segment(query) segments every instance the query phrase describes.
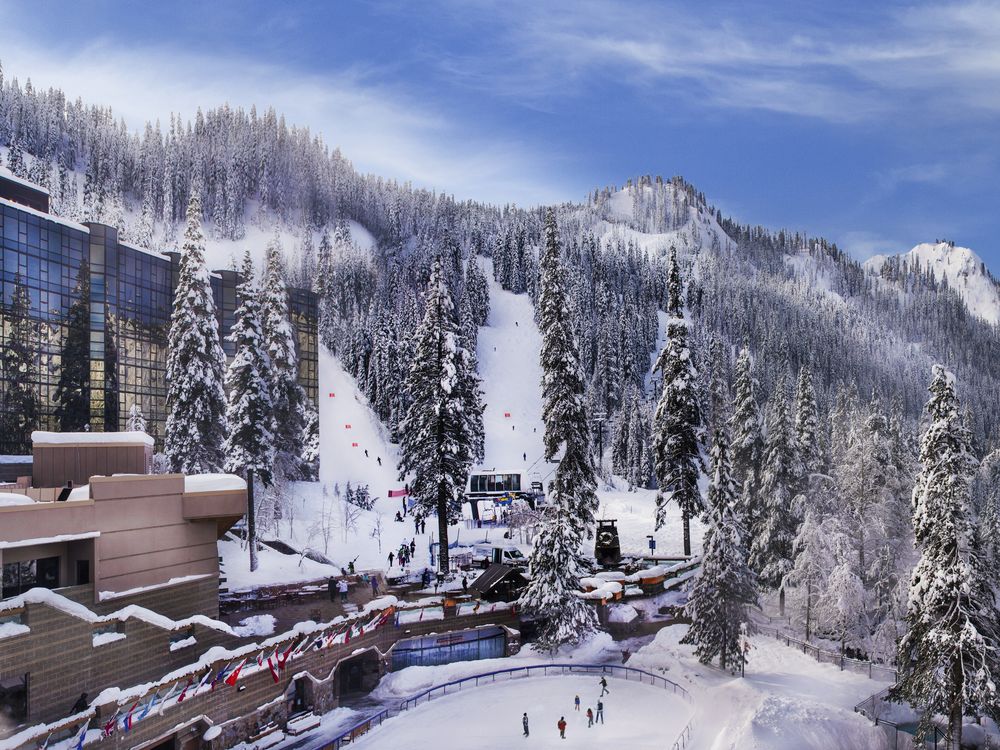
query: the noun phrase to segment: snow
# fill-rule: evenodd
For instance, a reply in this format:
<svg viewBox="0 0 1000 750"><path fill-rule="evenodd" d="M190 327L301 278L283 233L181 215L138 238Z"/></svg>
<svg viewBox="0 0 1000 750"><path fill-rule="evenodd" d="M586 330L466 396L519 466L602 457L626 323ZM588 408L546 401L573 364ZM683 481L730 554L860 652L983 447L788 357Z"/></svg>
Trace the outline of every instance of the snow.
<svg viewBox="0 0 1000 750"><path fill-rule="evenodd" d="M263 636L273 635L275 629L276 619L272 614L263 614L261 615L254 615L241 620L239 626L233 628L234 632L240 637Z"/></svg>
<svg viewBox="0 0 1000 750"><path fill-rule="evenodd" d="M112 632L107 632L93 635L93 647L97 647L122 640L123 640L127 637L124 633Z"/></svg>
<svg viewBox="0 0 1000 750"><path fill-rule="evenodd" d="M222 730L221 726L216 725L211 727L203 734L202 739L206 742L210 742L218 738L222 734Z"/></svg>
<svg viewBox="0 0 1000 750"><path fill-rule="evenodd" d="M30 505L34 504L34 500L28 496L14 493L0 492L0 507L15 506Z"/></svg>
<svg viewBox="0 0 1000 750"><path fill-rule="evenodd" d="M29 188L33 191L37 191L47 196L51 193L48 188L21 178L15 175L6 167L0 165L0 176L9 181Z"/></svg>
<svg viewBox="0 0 1000 750"><path fill-rule="evenodd" d="M34 538L11 541L0 541L0 550L22 547L58 543L85 539L96 538L100 536L100 531L92 531L73 534L66 534L47 537Z"/></svg>
<svg viewBox="0 0 1000 750"><path fill-rule="evenodd" d="M141 432L61 432L33 431L31 437L33 444L48 445L71 445L84 444L107 445L113 444L122 445L133 445L140 443L153 447L154 439L145 433Z"/></svg>
<svg viewBox="0 0 1000 750"><path fill-rule="evenodd" d="M628 623L633 621L638 618L639 614L635 607L627 604L617 604L609 606L609 622L616 623Z"/></svg>
<svg viewBox="0 0 1000 750"><path fill-rule="evenodd" d="M957 291L971 313L990 323L1000 323L1000 286L984 270L983 260L972 249L951 245L946 242L922 243L899 256L925 270L932 270L939 282L946 276L949 286ZM868 268L878 272L887 259L883 254L871 258L864 264Z"/></svg>
<svg viewBox="0 0 1000 750"><path fill-rule="evenodd" d="M89 484L85 485L81 485L73 488L68 497L68 501L85 500L90 498L90 493Z"/></svg>
<svg viewBox="0 0 1000 750"><path fill-rule="evenodd" d="M527 712L531 734L528 740L533 748L599 748L611 747L634 748L669 747L688 721L690 708L681 698L664 689L646 684L615 679L609 680L610 695L603 697L605 722L588 729L585 711L589 707L595 710L600 688L597 675L555 675L512 679L478 687L467 687L453 695L442 696L387 721L351 745L359 750L380 748L435 747L441 750L464 750L476 747L504 747L522 742L522 713ZM566 740L561 740L555 723L563 716L567 721ZM574 698L578 694L582 700L581 711L574 711Z"/></svg>
<svg viewBox="0 0 1000 750"><path fill-rule="evenodd" d="M0 639L28 633L30 632L30 628L26 625L16 622L7 622L3 623L0 623Z"/></svg>
<svg viewBox="0 0 1000 750"><path fill-rule="evenodd" d="M14 208L19 211L50 221L57 224L71 228L89 235L89 228L72 220L39 211L26 205L17 203L4 198L0 198L0 206L6 206ZM37 188L37 184L31 186Z"/></svg>
<svg viewBox="0 0 1000 750"><path fill-rule="evenodd" d="M175 585L204 579L213 576L213 574L196 574L192 575L171 578L165 582L134 588L116 592L106 591L100 591L98 597L99 601L106 601L156 590L166 587Z"/></svg>
<svg viewBox="0 0 1000 750"><path fill-rule="evenodd" d="M237 475L217 473L219 474L202 474L185 476L185 494L194 493L222 491L247 490L246 481Z"/></svg>
<svg viewBox="0 0 1000 750"><path fill-rule="evenodd" d="M31 464L33 461L33 455L0 455L0 464Z"/></svg>
<svg viewBox="0 0 1000 750"><path fill-rule="evenodd" d="M376 247L377 243L375 238L368 229L353 219L347 221L351 239L360 249L365 251L370 252ZM318 241L316 245L318 248Z"/></svg>
<svg viewBox="0 0 1000 750"><path fill-rule="evenodd" d="M169 650L172 652L180 650L197 644L197 639L193 636L170 643Z"/></svg>

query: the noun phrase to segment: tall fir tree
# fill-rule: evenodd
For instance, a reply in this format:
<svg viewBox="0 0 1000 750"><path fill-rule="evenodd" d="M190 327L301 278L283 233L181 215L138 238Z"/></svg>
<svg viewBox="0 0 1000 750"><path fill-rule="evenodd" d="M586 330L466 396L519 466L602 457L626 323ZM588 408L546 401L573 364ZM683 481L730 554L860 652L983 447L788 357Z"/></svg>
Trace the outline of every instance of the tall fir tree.
<svg viewBox="0 0 1000 750"><path fill-rule="evenodd" d="M930 420L920 445L920 471L913 492L914 532L921 555L911 578L906 634L899 644L899 679L892 693L922 711L918 739L930 732L935 713L948 717L947 739L956 749L961 745L963 716L985 712L997 718L998 649L1000 645L999 621L992 581L984 575L986 569L976 542L970 500L970 485L977 463L972 452L971 435L962 420L953 377L942 365L934 365L927 410Z"/></svg>
<svg viewBox="0 0 1000 750"><path fill-rule="evenodd" d="M682 512L684 555L691 556L690 520L702 512L705 506L697 484L704 469L700 448L702 422L698 394L698 374L694 366L688 344L688 322L683 316L682 299L682 285L676 253L671 252L669 271L667 341L657 360L654 369L662 374L662 392L654 415L653 436L655 468L659 487L657 491L655 529L660 529L665 522L666 504L675 502Z"/></svg>
<svg viewBox="0 0 1000 750"><path fill-rule="evenodd" d="M580 576L582 572L581 545L592 533L597 504L595 472L591 456L583 379L565 291L561 247L554 212L549 208L545 218L545 245L541 260L541 288L538 306L542 345L540 355L542 370L543 418L545 422L544 448L547 460L560 459L548 491L546 512L529 559L529 584L519 600L525 610L544 619L538 642L542 647L552 651L564 644L579 642L598 628L595 611L578 596Z"/></svg>
<svg viewBox="0 0 1000 750"><path fill-rule="evenodd" d="M91 291L89 265L85 260L80 267L74 292L74 299L67 313L60 355L59 377L55 394L56 407L54 413L61 432L81 431L89 426L91 393L90 374L90 343Z"/></svg>
<svg viewBox="0 0 1000 750"><path fill-rule="evenodd" d="M9 332L0 349L0 381L3 385L3 390L0 394L0 428L3 434L0 440L11 454L28 454L32 450L31 432L39 427L41 408L40 395L38 389L39 372L36 358L39 330L38 325L31 317L29 292L19 274L15 276L13 297L2 316Z"/></svg>
<svg viewBox="0 0 1000 750"><path fill-rule="evenodd" d="M229 428L224 445L226 471L243 475L248 483L247 538L250 553L250 571L257 570L256 516L254 485L257 480L265 487L270 486L273 480L275 426L270 388L270 361L262 328L260 291L255 281L254 270L250 255L246 252L241 269L241 278L238 290L239 304L228 340L235 345L234 356L227 369L225 379L227 398L226 418Z"/></svg>
<svg viewBox="0 0 1000 750"><path fill-rule="evenodd" d="M819 445L819 437L818 412L815 391L813 385L811 368L807 365L803 365L800 370L796 395L795 435L800 463L805 474L803 486L810 484L810 476L821 471L821 457Z"/></svg>
<svg viewBox="0 0 1000 750"><path fill-rule="evenodd" d="M448 525L460 518L462 500L472 460L472 439L462 397L463 355L452 301L440 259L435 259L425 297L425 315L416 333L415 349L406 385L410 403L401 425L399 476L401 481L409 478L410 493L419 505L418 516L437 513L440 571L449 572Z"/></svg>
<svg viewBox="0 0 1000 750"><path fill-rule="evenodd" d="M760 465L763 452L763 433L759 406L756 395L757 383L753 373L753 363L748 346L741 349L736 365L734 399L730 421L731 447L734 480L737 486L742 517L750 539L755 537L760 527L760 505L758 498Z"/></svg>
<svg viewBox="0 0 1000 750"><path fill-rule="evenodd" d="M220 472L224 463L223 443L226 432L226 400L223 385L225 357L221 344L215 304L205 261L204 237L201 226L201 204L196 192L191 197L187 210L187 222L181 252L178 282L175 291L169 336L166 374L167 386L167 412L165 449L172 471L188 474Z"/></svg>
<svg viewBox="0 0 1000 750"><path fill-rule="evenodd" d="M779 591L779 611L783 617L785 600L784 579L793 567L793 544L797 529L796 516L792 506L798 478L795 471L796 448L792 425L788 412L786 380L782 375L772 396L766 424L766 440L764 448L764 462L761 474L760 492L761 508L760 521L751 546L751 563L762 585Z"/></svg>
<svg viewBox="0 0 1000 750"><path fill-rule="evenodd" d="M298 381L298 354L295 330L292 324L280 245L276 236L269 244L266 252L261 289L261 312L262 328L270 362L270 389L275 428L275 467L280 477L294 479L301 478L301 458L303 450L303 406L306 396Z"/></svg>
<svg viewBox="0 0 1000 750"><path fill-rule="evenodd" d="M711 450L711 475L708 493L708 527L705 537L701 568L692 586L685 612L692 622L682 642L695 645L695 653L704 664L718 656L721 668L733 669L745 663L745 656L740 645L741 628L749 619L748 608L757 602L756 579L747 562L746 533L740 517L735 485L733 481L724 425L720 423L714 432Z"/></svg>

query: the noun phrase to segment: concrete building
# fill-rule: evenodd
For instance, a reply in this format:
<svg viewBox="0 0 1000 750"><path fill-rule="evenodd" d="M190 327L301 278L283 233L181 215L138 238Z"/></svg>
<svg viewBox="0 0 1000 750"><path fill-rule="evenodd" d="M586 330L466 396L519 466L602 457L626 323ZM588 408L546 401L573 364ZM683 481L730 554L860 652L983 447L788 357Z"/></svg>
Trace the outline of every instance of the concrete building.
<svg viewBox="0 0 1000 750"><path fill-rule="evenodd" d="M165 371L167 338L180 255L155 252L120 241L116 228L95 222L77 223L49 213L47 191L24 181L0 174L0 347L11 333L8 319L16 285L21 282L28 291L37 358L37 388L41 401L40 423L32 429L61 430L56 410L59 385L70 364L83 369L72 374L89 409L89 428L97 432L123 430L131 405L138 404L147 420L148 431L159 443L165 428ZM310 290L289 288L289 305L298 337L300 382L315 404L318 389L317 300ZM235 271L217 270L210 276L222 337L228 336L237 304L236 288L239 278ZM29 453L28 435L6 430L0 436L0 455ZM223 342L226 353L232 355L232 343ZM8 387L0 372L0 391Z"/></svg>

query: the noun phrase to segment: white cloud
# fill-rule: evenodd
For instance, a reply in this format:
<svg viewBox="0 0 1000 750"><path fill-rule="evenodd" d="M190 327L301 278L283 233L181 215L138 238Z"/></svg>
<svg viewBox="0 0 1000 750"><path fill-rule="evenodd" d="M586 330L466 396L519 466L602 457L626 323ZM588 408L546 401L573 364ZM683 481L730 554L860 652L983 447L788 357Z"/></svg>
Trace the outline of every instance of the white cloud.
<svg viewBox="0 0 1000 750"><path fill-rule="evenodd" d="M226 104L247 109L255 103L259 112L271 106L289 122L321 135L331 147L339 147L359 170L454 194L458 199L471 198L501 203L514 200L527 205L567 199L567 189L553 183L545 173L546 158L517 141L491 136L483 123L459 122L435 110L431 103L415 102L403 91L372 82L363 72L351 71L334 74L309 74L248 59L223 58L207 52L166 47L131 49L102 40L70 53L25 39L24 35L11 35L3 44L2 59L7 77L30 78L35 86L61 88L71 100L81 96L86 103L108 106L134 130L157 118L165 125L173 112L192 119L198 107L209 109Z"/></svg>

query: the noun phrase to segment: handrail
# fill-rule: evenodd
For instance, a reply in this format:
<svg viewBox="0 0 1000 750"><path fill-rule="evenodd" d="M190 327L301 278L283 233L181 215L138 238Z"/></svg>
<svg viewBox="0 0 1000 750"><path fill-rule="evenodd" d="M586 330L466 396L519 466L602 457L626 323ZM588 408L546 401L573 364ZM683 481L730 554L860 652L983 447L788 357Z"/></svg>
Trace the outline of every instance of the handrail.
<svg viewBox="0 0 1000 750"><path fill-rule="evenodd" d="M897 669L891 666L845 656L835 651L824 649L781 632L778 628L770 627L754 623L753 628L759 633L772 636L777 640L784 641L787 646L794 644L802 649L803 653L807 653L818 661L822 661L820 655L839 663L841 670L848 664L862 667L868 674L869 678L873 678L873 674L876 670L891 677L895 681L898 677Z"/></svg>
<svg viewBox="0 0 1000 750"><path fill-rule="evenodd" d="M390 707L351 726L335 738L314 746L310 746L309 750L338 750L393 715L397 715L418 705L421 699L429 699L433 693L447 694L449 688L460 687L473 681L477 687L480 680L488 679L491 685L499 675L508 675L510 679L516 679L519 672L526 678L540 670L546 676L549 670L559 669L559 674L573 673L602 674L628 681L630 674L638 675L640 683L647 677L651 685L657 685L665 689L671 689L673 694L679 695L689 703L693 700L687 689L671 680L641 669L616 665L555 663L531 665L486 672L439 684L401 700L395 708ZM693 717L682 730L670 750L684 750L690 741L694 724Z"/></svg>

